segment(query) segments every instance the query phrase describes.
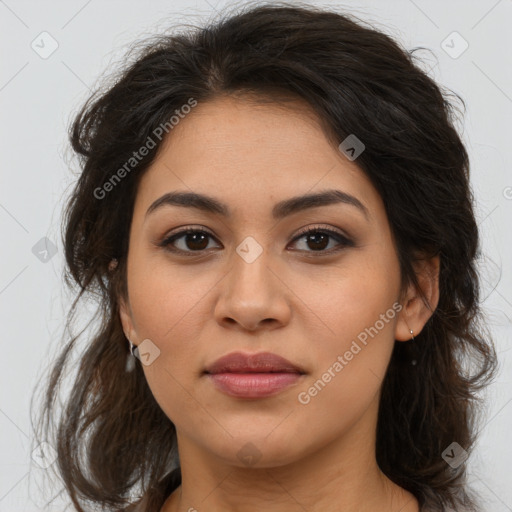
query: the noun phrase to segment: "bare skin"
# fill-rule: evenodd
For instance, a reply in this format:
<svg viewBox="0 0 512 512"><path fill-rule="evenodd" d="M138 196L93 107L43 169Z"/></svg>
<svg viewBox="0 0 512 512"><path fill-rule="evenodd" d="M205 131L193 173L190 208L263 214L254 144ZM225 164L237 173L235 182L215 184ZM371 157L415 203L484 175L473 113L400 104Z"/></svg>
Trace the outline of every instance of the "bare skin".
<svg viewBox="0 0 512 512"><path fill-rule="evenodd" d="M375 437L380 390L395 340L406 342L420 332L438 303L438 257L427 261L416 270L430 306L426 306L413 286L402 287L398 259L382 199L364 173L329 143L314 116L295 104L295 111L275 105L258 106L239 98L226 97L200 104L175 126L158 156L140 182L134 209L128 256L128 300L121 300L121 319L126 336L137 345L148 338L161 353L144 371L149 385L162 410L176 426L183 484L170 495L160 512L259 512L337 512L419 512L416 498L390 481L380 470L375 459ZM219 391L203 373L207 365L232 351L275 353L304 368L306 373L294 384L274 395L258 399L235 398ZM366 210L344 203L316 206L274 220L271 208L283 199L337 189L356 198ZM196 192L216 198L232 210L229 217L184 206L166 205L145 215L152 202L171 191ZM172 246L192 256L170 252L157 244L186 227L208 231L204 242L181 236ZM300 228L331 229L350 241L342 243L329 234L323 249L299 232ZM262 249L261 254L250 263L235 250L250 235ZM378 324L378 330L353 357L344 356L365 329ZM255 457L250 464L238 454L249 445ZM332 369L339 355L346 363L340 372ZM307 391L321 378L325 384L317 393Z"/></svg>

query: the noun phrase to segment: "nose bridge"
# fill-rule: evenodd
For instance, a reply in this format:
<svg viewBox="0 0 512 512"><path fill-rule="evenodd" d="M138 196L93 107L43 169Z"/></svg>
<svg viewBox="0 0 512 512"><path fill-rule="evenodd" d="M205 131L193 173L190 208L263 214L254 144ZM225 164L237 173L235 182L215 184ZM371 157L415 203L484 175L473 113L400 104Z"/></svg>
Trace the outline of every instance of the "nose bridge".
<svg viewBox="0 0 512 512"><path fill-rule="evenodd" d="M281 324L288 320L290 313L284 285L280 281L273 269L271 253L267 250L252 237L248 237L238 245L231 259L229 272L222 284L221 291L216 308L217 321L224 321L228 318L230 323L234 321L247 329L253 330L262 321L271 319Z"/></svg>
<svg viewBox="0 0 512 512"><path fill-rule="evenodd" d="M267 300L270 297L273 278L271 269L270 254L255 238L248 236L237 246L234 254L232 260L230 287L235 287L237 292L246 300L257 295L261 297L266 295Z"/></svg>

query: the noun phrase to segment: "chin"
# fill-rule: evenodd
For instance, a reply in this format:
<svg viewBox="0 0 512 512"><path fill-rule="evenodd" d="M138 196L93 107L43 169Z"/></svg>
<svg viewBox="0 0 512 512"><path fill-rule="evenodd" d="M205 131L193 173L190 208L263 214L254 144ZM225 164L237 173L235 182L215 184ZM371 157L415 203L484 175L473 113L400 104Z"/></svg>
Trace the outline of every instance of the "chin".
<svg viewBox="0 0 512 512"><path fill-rule="evenodd" d="M283 431L278 434L271 429L265 428L258 430L253 427L250 433L247 432L232 436L226 435L222 443L217 439L214 446L210 445L209 450L226 463L240 467L255 468L268 468L279 467L294 463L316 449L312 446L299 446L295 436L291 435L289 431ZM276 422L273 428L280 423Z"/></svg>

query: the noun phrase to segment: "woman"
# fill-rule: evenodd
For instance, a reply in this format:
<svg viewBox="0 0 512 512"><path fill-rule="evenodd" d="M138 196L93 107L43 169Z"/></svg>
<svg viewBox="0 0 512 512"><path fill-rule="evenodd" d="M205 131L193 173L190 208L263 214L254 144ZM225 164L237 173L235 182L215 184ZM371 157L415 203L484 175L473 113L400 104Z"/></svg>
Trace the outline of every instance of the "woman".
<svg viewBox="0 0 512 512"><path fill-rule="evenodd" d="M490 380L496 365L494 347L481 326L475 265L478 237L468 179L469 157L453 125L454 106L393 39L343 14L305 5L277 4L247 8L210 26L148 42L103 94L91 97L73 122L70 139L83 168L66 211L64 239L69 282L79 284L77 300L95 293L102 320L87 344L53 442L62 479L77 511L93 502L108 510L181 511L324 510L397 512L479 510L465 483L466 460L476 437L477 391ZM47 390L44 417L50 425L54 398L75 336L56 363Z"/></svg>

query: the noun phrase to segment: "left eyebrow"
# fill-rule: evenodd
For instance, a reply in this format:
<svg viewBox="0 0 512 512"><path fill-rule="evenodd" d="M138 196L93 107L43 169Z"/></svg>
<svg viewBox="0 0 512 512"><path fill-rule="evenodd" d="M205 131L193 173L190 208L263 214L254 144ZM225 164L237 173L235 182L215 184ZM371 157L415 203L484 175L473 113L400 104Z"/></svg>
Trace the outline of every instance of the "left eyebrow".
<svg viewBox="0 0 512 512"><path fill-rule="evenodd" d="M336 204L345 204L350 205L358 209L368 219L369 214L366 206L357 198L349 194L339 190L332 189L313 194L309 194L293 197L276 203L272 209L272 215L274 219L281 219L285 217L308 209ZM217 214L227 217L231 217L231 210L227 205L212 197L202 194L191 192L176 192L168 192L156 200L152 203L146 212L146 217L153 212L166 205L195 208L205 212Z"/></svg>

